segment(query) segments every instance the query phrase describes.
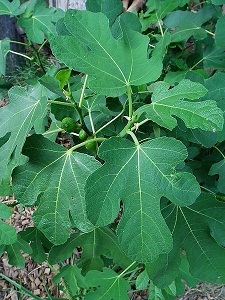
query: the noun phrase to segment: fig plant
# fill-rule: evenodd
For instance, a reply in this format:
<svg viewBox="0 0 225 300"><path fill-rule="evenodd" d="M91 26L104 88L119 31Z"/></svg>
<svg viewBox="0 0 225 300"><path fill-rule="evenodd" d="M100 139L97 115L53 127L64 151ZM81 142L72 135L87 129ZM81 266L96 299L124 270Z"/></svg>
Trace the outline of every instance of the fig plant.
<svg viewBox="0 0 225 300"><path fill-rule="evenodd" d="M38 73L31 85L13 87L8 91L9 103L0 109L0 195L7 195L13 192L18 203L22 206L37 206L33 216L34 226L16 234L15 229L5 221L12 213L6 202L0 203L0 254L7 252L10 264L23 268L24 262L21 249L39 263L46 261L50 266L58 263L62 266L53 279L56 284L64 282L64 289L69 299L127 299L138 290L147 290L148 299L173 299L184 292L184 282L191 286L200 281L223 283L225 279L225 191L224 178L225 146L224 121L225 99L225 69L224 10L225 0L195 1L177 0L147 1L146 10L139 13L123 12L121 0L86 0L86 11L69 10L65 13L58 9L46 8L42 0L28 1L21 5L19 0L0 0L0 13L16 17L19 26L23 28L29 41L27 45L39 45L39 50L49 41L51 50L58 63L49 67L44 74ZM6 58L12 41L6 39L0 42L1 52L0 58L3 89ZM67 147L58 143L60 135L71 142ZM69 266L61 264L69 257L73 257ZM82 249L80 256L75 256L76 248ZM28 54L21 54L32 60Z"/></svg>

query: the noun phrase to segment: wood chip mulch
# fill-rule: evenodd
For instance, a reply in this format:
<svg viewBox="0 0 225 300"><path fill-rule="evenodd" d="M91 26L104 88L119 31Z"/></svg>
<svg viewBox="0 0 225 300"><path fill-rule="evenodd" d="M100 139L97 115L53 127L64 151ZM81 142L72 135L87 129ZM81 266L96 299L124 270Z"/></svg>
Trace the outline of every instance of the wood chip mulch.
<svg viewBox="0 0 225 300"><path fill-rule="evenodd" d="M12 266L8 264L8 258L6 254L3 254L0 258L0 272L22 285L36 295L44 298L48 296L46 290L50 289L50 294L55 297L66 298L64 293L58 290L54 285L53 289L52 277L55 275L50 269L46 263L39 264L33 261L27 254L23 254L25 261L25 267L21 269ZM32 215L35 210L34 208L25 207L20 212L20 206L16 205L13 209L11 220L10 218L11 223L18 232L27 228L33 226ZM14 300L25 299L33 299L29 297L20 297L21 292L14 287L3 279L0 278L0 300L10 299ZM0 202L5 202L12 203L16 200L11 196L9 197L0 197ZM58 269L58 264L53 268Z"/></svg>
<svg viewBox="0 0 225 300"><path fill-rule="evenodd" d="M8 259L5 253L0 259L0 272L22 285L30 291L41 298L44 298L48 296L46 290L48 290L51 296L62 298L66 298L65 294L52 283L52 278L55 274L50 269L46 263L39 264L33 261L28 255L24 254L25 260L25 267L21 269L8 265ZM225 300L225 284L221 285L202 283L192 288L186 287L186 291L182 297L177 298L177 300ZM27 207L23 208L21 212L18 204L13 209L12 217L10 221L17 231L25 230L28 227L33 226L32 215L35 209ZM0 278L0 300L4 300L8 299L13 300L32 300L32 297L26 296L19 291L13 286L4 280ZM146 291L137 294L130 299L139 300L147 300ZM0 202L5 202L11 203L15 202L14 196L8 197L0 197ZM59 265L54 265L55 270L59 268Z"/></svg>
<svg viewBox="0 0 225 300"><path fill-rule="evenodd" d="M200 283L194 287L190 288L187 287L185 293L182 297L177 298L177 300L225 300L225 284L219 285L207 283Z"/></svg>

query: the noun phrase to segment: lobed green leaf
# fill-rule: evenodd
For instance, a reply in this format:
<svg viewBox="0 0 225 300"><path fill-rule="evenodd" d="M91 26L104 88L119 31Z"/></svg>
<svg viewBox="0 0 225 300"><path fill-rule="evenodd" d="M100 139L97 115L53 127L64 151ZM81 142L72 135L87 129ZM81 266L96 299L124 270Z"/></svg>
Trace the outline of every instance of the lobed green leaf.
<svg viewBox="0 0 225 300"><path fill-rule="evenodd" d="M33 135L27 139L23 149L23 154L29 157L28 163L15 169L13 181L14 192L18 201L26 205L33 205L37 200L41 200L39 206L33 217L36 226L53 244L61 244L65 242L70 235L71 222L70 215L78 228L84 231L90 230L93 226L86 220L86 211L84 199L84 187L86 179L92 172L98 168L100 164L92 157L82 153L74 153L61 146L54 143L40 135Z"/></svg>
<svg viewBox="0 0 225 300"><path fill-rule="evenodd" d="M129 299L128 294L130 287L127 281L121 276L117 274L117 273L110 269L104 268L102 272L97 271L93 270L87 273L86 277L86 283L87 283L89 287L95 287L96 289L92 291L88 292L84 299L87 300L97 300L95 299L104 300L109 300L107 299L116 300L124 300Z"/></svg>
<svg viewBox="0 0 225 300"><path fill-rule="evenodd" d="M9 261L9 264L19 268L24 268L25 264L25 257L22 255L21 250L26 253L29 254L33 253L32 252L32 249L29 244L18 235L17 236L17 241L12 244L6 246L5 249L5 250L7 253Z"/></svg>
<svg viewBox="0 0 225 300"><path fill-rule="evenodd" d="M15 228L14 228L8 224L0 220L0 244L3 245L10 245L16 242L17 238L16 232Z"/></svg>
<svg viewBox="0 0 225 300"><path fill-rule="evenodd" d="M88 11L97 12L101 12L105 15L106 15L109 20L110 27L112 25L117 17L117 16L121 14L123 10L123 6L121 0L97 0L95 1L91 0L87 0L85 4Z"/></svg>
<svg viewBox="0 0 225 300"><path fill-rule="evenodd" d="M185 99L194 100L204 96L207 91L203 85L186 80L182 80L179 84L171 89L169 89L169 84L160 81L156 86L153 92L151 104L143 105L134 113L137 114L145 112L147 118L155 122L161 126L165 127L171 130L177 126L177 121L174 117L175 115L184 121L186 127L194 129L197 128L208 131L222 130L224 121L223 117L223 113L220 108L218 108L215 101L203 101L199 102L193 101L191 103Z"/></svg>
<svg viewBox="0 0 225 300"><path fill-rule="evenodd" d="M77 296L75 295L79 294L81 288L88 289L88 285L86 284L85 279L81 274L81 269L74 265L67 265L61 268L59 273L53 277L53 282L56 283L60 283L61 279L62 278L63 278L72 296Z"/></svg>
<svg viewBox="0 0 225 300"><path fill-rule="evenodd" d="M82 247L83 251L82 252L81 258L78 262L78 266L82 268L82 273L85 274L92 269L102 270L104 263L102 257L102 255L106 257L113 258L114 262L123 268L127 267L131 264L131 260L126 257L124 253L119 246L118 239L114 232L110 228L104 227L106 228L97 228L89 233L85 233L73 234L63 245L53 246L49 254L49 261L52 265L63 261L70 257L76 247Z"/></svg>
<svg viewBox="0 0 225 300"><path fill-rule="evenodd" d="M123 33L122 37L118 39L114 38L110 30L107 17L101 13L94 13L87 11L78 11L68 10L64 19L64 23L60 22L58 25L58 31L63 33L51 40L51 45L54 55L64 63L75 70L89 75L89 87L97 93L106 95L117 96L124 94L128 86L133 85L138 85L155 80L160 76L162 68L162 64L160 60L155 57L147 59L147 49L149 41L148 37L142 35L138 32L129 29L121 22L121 29ZM65 26L68 33L63 29Z"/></svg>
<svg viewBox="0 0 225 300"><path fill-rule="evenodd" d="M173 232L174 246L174 251L177 251L177 257L179 257L178 252L179 254L181 248L185 250L190 267L190 273L200 281L204 281L216 283L222 283L225 279L225 270L224 265L225 257L225 253L223 248L225 243L225 237L224 233L225 224L224 220L225 202L217 201L212 195L203 193L201 195L194 204L188 207L177 207L172 204L163 210L164 216L170 228Z"/></svg>
<svg viewBox="0 0 225 300"><path fill-rule="evenodd" d="M13 227L6 223L1 220L0 221L0 244L3 245L9 245L15 243L17 239L16 231ZM4 219L8 219L11 215L12 213L11 208L2 203L0 203L0 218Z"/></svg>
<svg viewBox="0 0 225 300"><path fill-rule="evenodd" d="M13 169L18 165L24 162L24 159L21 154L22 148L31 129L35 124L35 122L45 117L46 113L47 101L46 97L42 95L42 89L39 85L28 90L22 87L13 87L8 92L10 101L8 105L0 108L0 138L3 138L4 142L0 144L1 157L0 166L1 171L0 176L0 191L4 190L4 185L9 184L9 180Z"/></svg>
<svg viewBox="0 0 225 300"><path fill-rule="evenodd" d="M216 26L215 35L215 42L218 47L225 48L225 42L223 38L223 37L225 33L225 16L222 16L217 22Z"/></svg>
<svg viewBox="0 0 225 300"><path fill-rule="evenodd" d="M42 233L35 227L30 227L25 230L20 232L19 234L22 239L27 242L28 242L32 250L31 256L36 262L41 263L45 261L46 260L46 256L45 249L43 244L44 237Z"/></svg>
<svg viewBox="0 0 225 300"><path fill-rule="evenodd" d="M1 0L0 5L0 15L12 15L13 17L14 13L15 12L16 12L20 5L20 1L18 0L13 0L12 2L7 0Z"/></svg>
<svg viewBox="0 0 225 300"><path fill-rule="evenodd" d="M44 39L45 39L45 35L49 38L54 35L56 35L56 31L55 24L59 19L63 17L64 13L61 9L57 9L53 7L46 9L46 2L39 0L37 0L31 10L29 5L22 16L18 19L18 24L25 29L26 34L29 39L34 42L39 44L43 43Z"/></svg>
<svg viewBox="0 0 225 300"><path fill-rule="evenodd" d="M175 170L176 165L180 163L187 157L187 153L186 149L182 143L172 138L168 138L164 137L145 142L138 146L131 142L123 139L114 137L102 143L98 153L99 157L105 161L105 164L91 175L87 180L85 189L86 193L85 197L86 201L88 218L97 227L103 226L113 222L119 211L121 199L123 203L123 210L122 217L118 226L117 232L120 243L125 252L131 259L143 262L151 261L157 258L160 253L170 252L172 245L172 240L171 235L162 217L160 210L160 199L163 195L178 205L184 206L192 204L200 193L199 187L193 175L186 173L177 173Z"/></svg>

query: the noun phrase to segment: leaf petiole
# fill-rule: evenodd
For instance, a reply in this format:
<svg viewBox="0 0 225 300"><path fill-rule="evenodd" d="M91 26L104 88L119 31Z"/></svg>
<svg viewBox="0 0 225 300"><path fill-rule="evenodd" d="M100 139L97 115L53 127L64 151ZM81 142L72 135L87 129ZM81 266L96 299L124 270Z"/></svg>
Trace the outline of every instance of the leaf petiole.
<svg viewBox="0 0 225 300"><path fill-rule="evenodd" d="M75 150L81 147L86 145L88 143L92 143L90 142L97 141L95 142L99 141L103 141L107 139L105 138L92 138L94 139L90 139L76 145L67 150L69 155Z"/></svg>
<svg viewBox="0 0 225 300"><path fill-rule="evenodd" d="M225 196L220 195L216 194L216 197L218 200L225 201Z"/></svg>
<svg viewBox="0 0 225 300"><path fill-rule="evenodd" d="M46 72L40 57L39 52L34 45L32 41L31 44L31 48L33 49L35 57L36 57L37 63L40 68L41 68L44 73L46 73Z"/></svg>
<svg viewBox="0 0 225 300"><path fill-rule="evenodd" d="M30 60L32 59L28 56L24 54L16 52L12 50L9 50L10 53L15 54L19 56L21 56L29 60Z"/></svg>
<svg viewBox="0 0 225 300"><path fill-rule="evenodd" d="M120 277L121 277L126 274L129 269L138 262L135 261L133 262L122 272L117 276ZM129 271L129 273L130 273L130 272Z"/></svg>
<svg viewBox="0 0 225 300"><path fill-rule="evenodd" d="M132 93L130 85L128 85L127 88L128 103L129 105L129 118L132 118L133 113L132 98Z"/></svg>
<svg viewBox="0 0 225 300"><path fill-rule="evenodd" d="M160 32L163 38L164 34L162 27L161 22L162 21L158 18L158 14L156 12L157 21L158 19L158 23L160 30Z"/></svg>
<svg viewBox="0 0 225 300"><path fill-rule="evenodd" d="M149 119L146 119L138 123L138 127L139 127L149 121ZM134 126L130 128L130 132L131 131L137 130L137 126Z"/></svg>
<svg viewBox="0 0 225 300"><path fill-rule="evenodd" d="M130 129L133 124L137 121L137 116L133 116L128 122L127 124L123 129L118 135L119 137L123 137L127 135L127 133Z"/></svg>
<svg viewBox="0 0 225 300"><path fill-rule="evenodd" d="M95 136L96 135L109 125L112 123L118 118L122 115L125 109L125 106L124 106L121 112L116 116L108 122L105 124L95 132Z"/></svg>
<svg viewBox="0 0 225 300"><path fill-rule="evenodd" d="M214 37L215 35L215 34L205 29L206 32Z"/></svg>
<svg viewBox="0 0 225 300"><path fill-rule="evenodd" d="M225 201L225 196L218 194L210 190L209 189L202 186L200 186L202 190L204 190L211 194L212 195L216 197L216 199L220 200Z"/></svg>
<svg viewBox="0 0 225 300"><path fill-rule="evenodd" d="M48 261L47 259L45 262L50 269L50 270L56 274L57 274L60 272L52 266Z"/></svg>
<svg viewBox="0 0 225 300"><path fill-rule="evenodd" d="M39 54L41 50L48 41L47 38L41 45L38 49L37 53L38 52Z"/></svg>
<svg viewBox="0 0 225 300"><path fill-rule="evenodd" d="M75 108L75 104L74 103L57 101L51 100L47 100L47 103L52 104L60 105L67 106Z"/></svg>
<svg viewBox="0 0 225 300"><path fill-rule="evenodd" d="M205 58L204 57L201 59L194 65L189 69L189 71L193 70L196 66L200 64Z"/></svg>
<svg viewBox="0 0 225 300"><path fill-rule="evenodd" d="M97 135L96 134L93 121L91 113L91 111L92 110L88 109L88 114L89 118L92 131L93 135Z"/></svg>
<svg viewBox="0 0 225 300"><path fill-rule="evenodd" d="M65 130L61 128L57 128L59 129L50 130L52 131L47 131L42 134L44 136L50 134L62 132Z"/></svg>
<svg viewBox="0 0 225 300"><path fill-rule="evenodd" d="M205 187L200 185L200 187L201 189L206 191L213 195L216 195L216 193Z"/></svg>
<svg viewBox="0 0 225 300"><path fill-rule="evenodd" d="M223 158L224 160L225 158L225 156L219 148L215 146L212 147L214 148L220 153Z"/></svg>
<svg viewBox="0 0 225 300"><path fill-rule="evenodd" d="M88 76L89 75L85 75L85 78L84 83L82 88L82 92L81 93L78 107L81 108L82 107L82 103L84 98L84 94L87 82Z"/></svg>
<svg viewBox="0 0 225 300"><path fill-rule="evenodd" d="M142 268L143 267L137 267L133 270L129 271L124 274L125 275L126 275L130 274L127 280L129 281L127 282L131 282L131 279L136 275L134 274Z"/></svg>
<svg viewBox="0 0 225 300"><path fill-rule="evenodd" d="M80 123L81 125L85 125L82 113L81 108L76 104L78 103L74 102L74 107L79 116Z"/></svg>
<svg viewBox="0 0 225 300"><path fill-rule="evenodd" d="M65 290L65 292L69 300L72 300L72 296L70 294L69 289L68 289L66 284L64 280L62 278L62 282L61 280L63 286ZM61 272L56 269L46 260L47 261L45 261L48 266L51 270L53 272L56 274L58 274Z"/></svg>
<svg viewBox="0 0 225 300"><path fill-rule="evenodd" d="M10 40L10 43L19 44L20 45L29 47L30 45L26 43L21 42L12 40Z"/></svg>
<svg viewBox="0 0 225 300"><path fill-rule="evenodd" d="M131 136L136 146L139 147L139 145L140 145L138 140L137 139L135 135L132 131L128 130L127 133L128 134Z"/></svg>

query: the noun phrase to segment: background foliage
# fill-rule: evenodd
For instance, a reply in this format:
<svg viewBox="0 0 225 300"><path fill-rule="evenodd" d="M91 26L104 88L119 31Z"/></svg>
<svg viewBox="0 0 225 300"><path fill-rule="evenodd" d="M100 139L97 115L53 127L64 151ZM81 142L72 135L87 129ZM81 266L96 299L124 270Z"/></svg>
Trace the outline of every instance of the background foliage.
<svg viewBox="0 0 225 300"><path fill-rule="evenodd" d="M69 299L129 299L128 295L131 291L148 289L148 299L173 299L184 291L183 281L190 285L200 281L223 283L225 279L225 253L224 249L225 231L224 141L225 57L223 1L155 1L147 0L145 12L135 13L122 12L121 0L86 0L87 11L69 10L65 13L59 9L47 8L42 0L31 0L27 2L0 0L0 14L16 17L18 25L25 29L27 53L21 54L37 69L32 79L24 82L23 86L13 86L8 92L9 104L0 110L0 195L7 195L13 192L20 206L37 206L33 216L34 226L16 234L15 229L3 220L9 219L11 211L7 204L0 203L0 253L7 252L10 264L23 268L24 262L21 249L39 263L46 261L50 265L58 263L61 267L54 278L55 284L62 284ZM5 93L5 65L12 41L7 38L0 42L0 56L1 92ZM47 42L58 63L44 67L41 51ZM69 147L59 146L57 135L69 140ZM73 256L71 265L63 266L62 261ZM83 250L79 257L73 257L77 246Z"/></svg>

